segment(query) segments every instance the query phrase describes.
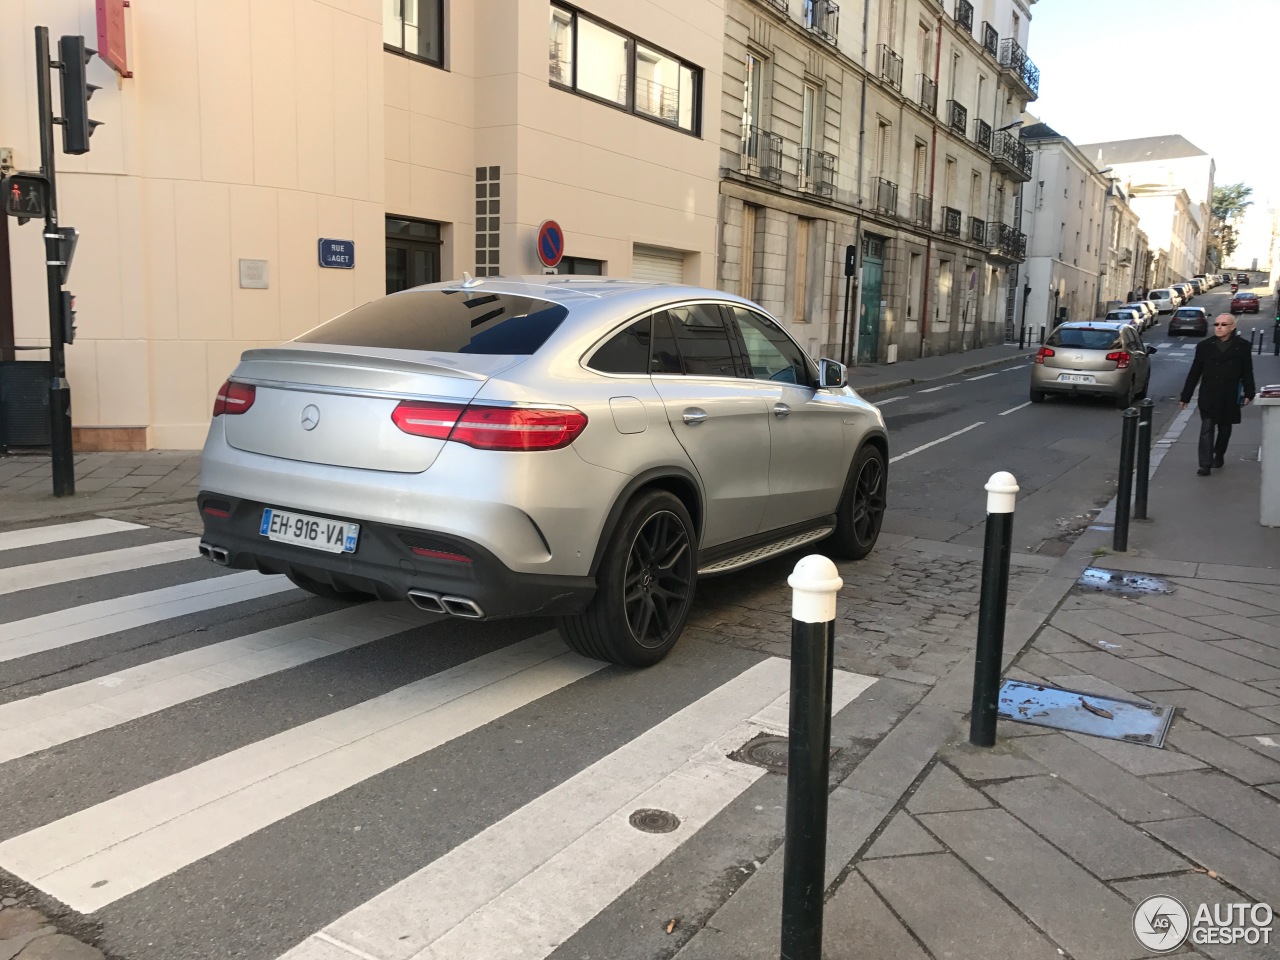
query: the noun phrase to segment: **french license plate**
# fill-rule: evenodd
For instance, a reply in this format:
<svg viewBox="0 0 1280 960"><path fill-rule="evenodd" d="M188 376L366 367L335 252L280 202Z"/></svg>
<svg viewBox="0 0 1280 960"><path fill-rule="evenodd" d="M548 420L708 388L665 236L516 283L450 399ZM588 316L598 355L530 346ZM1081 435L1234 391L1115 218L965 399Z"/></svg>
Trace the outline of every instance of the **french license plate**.
<svg viewBox="0 0 1280 960"><path fill-rule="evenodd" d="M360 524L339 521L282 511L274 508L264 508L259 533L273 541L282 542L333 553L352 553L356 551L360 528Z"/></svg>
<svg viewBox="0 0 1280 960"><path fill-rule="evenodd" d="M1059 374L1058 379L1059 382L1065 382L1091 384L1095 382L1095 378L1091 375L1075 374Z"/></svg>

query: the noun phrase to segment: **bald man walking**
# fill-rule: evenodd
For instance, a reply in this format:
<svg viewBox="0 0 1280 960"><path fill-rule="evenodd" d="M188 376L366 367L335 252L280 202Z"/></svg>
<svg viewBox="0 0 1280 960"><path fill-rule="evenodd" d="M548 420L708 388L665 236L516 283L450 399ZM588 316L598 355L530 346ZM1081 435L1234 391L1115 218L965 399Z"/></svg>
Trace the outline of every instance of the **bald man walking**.
<svg viewBox="0 0 1280 960"><path fill-rule="evenodd" d="M1209 476L1212 467L1223 468L1226 449L1230 439L1233 425L1241 422L1241 407L1252 402L1256 391L1249 343L1236 334L1236 319L1230 314L1221 314L1213 320L1213 335L1197 344L1192 365L1181 392L1181 408L1186 409L1198 384L1200 388L1197 407L1202 418L1198 450L1199 476Z"/></svg>

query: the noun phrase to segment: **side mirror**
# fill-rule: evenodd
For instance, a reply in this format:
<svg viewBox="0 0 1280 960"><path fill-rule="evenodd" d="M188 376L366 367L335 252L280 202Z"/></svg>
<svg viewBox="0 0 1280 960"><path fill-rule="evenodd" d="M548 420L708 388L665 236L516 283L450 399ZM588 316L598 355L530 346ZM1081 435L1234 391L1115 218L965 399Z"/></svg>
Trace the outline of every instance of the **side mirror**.
<svg viewBox="0 0 1280 960"><path fill-rule="evenodd" d="M833 360L824 358L819 361L819 383L822 388L841 388L848 385L847 369L845 365Z"/></svg>
<svg viewBox="0 0 1280 960"><path fill-rule="evenodd" d="M1153 355L1157 353L1157 348L1153 346L1148 346L1145 352L1149 355Z"/></svg>

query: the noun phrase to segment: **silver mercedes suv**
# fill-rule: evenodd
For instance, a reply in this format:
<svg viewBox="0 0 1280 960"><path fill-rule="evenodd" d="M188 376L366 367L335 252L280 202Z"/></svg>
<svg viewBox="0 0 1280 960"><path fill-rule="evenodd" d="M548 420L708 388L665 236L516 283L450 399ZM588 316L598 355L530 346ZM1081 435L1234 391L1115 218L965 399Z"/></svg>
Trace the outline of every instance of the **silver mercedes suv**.
<svg viewBox="0 0 1280 960"><path fill-rule="evenodd" d="M815 365L776 322L750 301L713 290L593 277L476 278L412 288L358 307L277 348L248 350L218 394L204 451L199 508L205 528L199 551L217 564L286 575L301 588L328 598L406 600L428 611L473 619L553 615L567 643L583 655L641 667L659 661L677 641L689 614L698 576L726 573L821 539L840 558L863 558L876 543L886 502L888 448L883 416L848 387L845 368L827 359Z"/></svg>

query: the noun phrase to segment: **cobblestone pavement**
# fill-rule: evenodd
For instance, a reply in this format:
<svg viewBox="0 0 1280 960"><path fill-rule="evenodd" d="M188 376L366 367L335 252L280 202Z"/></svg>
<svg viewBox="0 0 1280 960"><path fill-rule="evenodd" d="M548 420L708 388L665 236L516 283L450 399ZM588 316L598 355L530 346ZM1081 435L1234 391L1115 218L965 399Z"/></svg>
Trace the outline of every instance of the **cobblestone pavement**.
<svg viewBox="0 0 1280 960"><path fill-rule="evenodd" d="M197 451L149 451L138 453L89 453L75 455L75 496L56 499L52 493L51 461L47 455L25 454L0 457L0 495L4 496L5 508L0 521L20 523L78 514L110 515L116 509L172 502L192 503L198 490L200 459Z"/></svg>

